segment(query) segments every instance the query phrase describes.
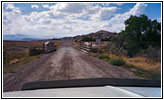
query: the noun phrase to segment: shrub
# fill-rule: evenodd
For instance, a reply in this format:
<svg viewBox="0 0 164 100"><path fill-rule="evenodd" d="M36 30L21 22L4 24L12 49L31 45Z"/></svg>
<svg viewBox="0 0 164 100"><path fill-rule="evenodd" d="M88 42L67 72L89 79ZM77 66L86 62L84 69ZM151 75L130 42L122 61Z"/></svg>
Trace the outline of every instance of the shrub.
<svg viewBox="0 0 164 100"><path fill-rule="evenodd" d="M157 47L152 47L151 45L146 49L144 49L139 52L137 56L147 57L147 58L151 60L160 61L161 59L161 48Z"/></svg>
<svg viewBox="0 0 164 100"><path fill-rule="evenodd" d="M110 64L114 65L115 66L120 66L125 65L126 62L122 59L120 58L114 58L110 60Z"/></svg>
<svg viewBox="0 0 164 100"><path fill-rule="evenodd" d="M109 53L115 53L116 50L117 52L116 48L117 50L116 43L112 42L114 43L111 43L104 47L105 51Z"/></svg>
<svg viewBox="0 0 164 100"><path fill-rule="evenodd" d="M117 44L115 43L112 43L108 44L108 45L104 47L105 52L116 55L117 56L127 56L128 55L128 51L126 50L122 47L117 46Z"/></svg>
<svg viewBox="0 0 164 100"><path fill-rule="evenodd" d="M160 60L161 58L161 52L160 48L156 47L149 46L146 51L147 57L150 59L156 60Z"/></svg>
<svg viewBox="0 0 164 100"><path fill-rule="evenodd" d="M110 57L106 55L101 55L97 58L102 59L110 59Z"/></svg>

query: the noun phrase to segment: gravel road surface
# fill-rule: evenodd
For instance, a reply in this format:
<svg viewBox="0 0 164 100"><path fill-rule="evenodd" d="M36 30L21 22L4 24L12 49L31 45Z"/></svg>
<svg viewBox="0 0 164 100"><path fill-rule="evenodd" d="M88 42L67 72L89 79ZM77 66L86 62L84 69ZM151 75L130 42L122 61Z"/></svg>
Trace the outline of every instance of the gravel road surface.
<svg viewBox="0 0 164 100"><path fill-rule="evenodd" d="M131 78L135 79L139 77L136 76L131 72L121 67L113 66L103 61L93 57L89 56L85 53L74 48L74 47L71 42L67 41L66 41L64 42L63 42L60 48L55 52L47 54L37 59L36 59L29 63L20 66L15 69L15 73L5 73L3 76L3 90L4 92L9 91L19 91L24 83L29 82L47 80L66 80L73 79L92 78L99 78L103 77L108 78Z"/></svg>

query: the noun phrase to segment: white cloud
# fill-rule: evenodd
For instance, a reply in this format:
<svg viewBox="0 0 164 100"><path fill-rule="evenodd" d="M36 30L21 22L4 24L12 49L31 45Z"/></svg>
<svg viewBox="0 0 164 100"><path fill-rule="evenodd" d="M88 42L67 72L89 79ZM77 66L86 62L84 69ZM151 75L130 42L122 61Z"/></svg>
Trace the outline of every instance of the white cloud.
<svg viewBox="0 0 164 100"><path fill-rule="evenodd" d="M74 19L75 18L80 17L87 18L85 17L90 17L91 20L100 20L104 18L109 17L115 14L113 13L120 8L114 7L105 7L97 6L93 6L93 4L87 3L89 4L81 3L60 3L58 4L57 4L53 6L50 7L50 8L56 17L56 15L58 15L62 13L64 15L68 18Z"/></svg>
<svg viewBox="0 0 164 100"><path fill-rule="evenodd" d="M10 12L20 14L21 12L19 8L17 7L13 7L15 6L11 3L5 3L4 5L3 3L4 9L3 8L4 12Z"/></svg>
<svg viewBox="0 0 164 100"><path fill-rule="evenodd" d="M52 6L50 6L48 11L36 12L31 12L31 14L27 15L22 15L20 9L11 4L5 6L5 12L3 12L3 23L4 21L3 29L4 33L11 34L15 34L20 33L33 35L40 36L52 36L56 37L69 36L74 36L80 34L86 34L90 32L94 32L103 29L113 32L114 31L118 32L123 29L124 29L124 21L132 15L137 15L142 14L143 11L147 5L146 4L138 3L131 9L128 11L122 14L116 14L115 12L121 8L113 7L106 7L108 6L103 7L99 6L95 6L94 7L92 3L59 3ZM112 17L111 19L107 20L101 20L108 17ZM45 6L43 7L49 7L47 6L43 5ZM36 8L38 7L34 7L32 8Z"/></svg>
<svg viewBox="0 0 164 100"><path fill-rule="evenodd" d="M107 26L108 28L108 26L112 26L111 30L112 29L113 29L117 32L121 32L119 31L124 30L125 27L124 22L124 21L130 17L132 15L138 15L143 14L144 9L148 6L147 5L143 3L137 3L134 7L127 12L122 14L120 14L114 15L116 16L112 18L109 22Z"/></svg>
<svg viewBox="0 0 164 100"><path fill-rule="evenodd" d="M120 8L115 7L111 7L109 8L105 8L101 9L101 12L99 16L101 17L99 18L108 18L113 15L114 15L114 12Z"/></svg>
<svg viewBox="0 0 164 100"><path fill-rule="evenodd" d="M5 34L12 34L19 33L22 29L21 27L25 25L26 23L26 22L21 16L21 12L19 8L13 6L15 5L12 4L4 4L3 7L3 30Z"/></svg>
<svg viewBox="0 0 164 100"><path fill-rule="evenodd" d="M49 8L49 5L48 4L44 4L43 6L42 4L43 8Z"/></svg>
<svg viewBox="0 0 164 100"><path fill-rule="evenodd" d="M138 3L130 10L129 14L136 15L142 14L144 10L147 6L147 4L142 3Z"/></svg>
<svg viewBox="0 0 164 100"><path fill-rule="evenodd" d="M40 7L37 5L31 5L31 8L34 9L34 8L38 9Z"/></svg>
<svg viewBox="0 0 164 100"><path fill-rule="evenodd" d="M88 6L92 4L84 3L58 3L55 5L50 7L51 10L52 8L52 10L61 12L66 13L82 13L83 10L87 9Z"/></svg>

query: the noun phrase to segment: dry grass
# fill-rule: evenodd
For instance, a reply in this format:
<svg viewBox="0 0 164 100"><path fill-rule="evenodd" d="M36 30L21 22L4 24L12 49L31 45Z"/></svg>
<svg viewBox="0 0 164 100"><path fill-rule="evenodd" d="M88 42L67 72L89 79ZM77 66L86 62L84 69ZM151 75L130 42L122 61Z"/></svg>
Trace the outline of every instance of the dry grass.
<svg viewBox="0 0 164 100"><path fill-rule="evenodd" d="M123 67L128 68L128 70L133 72L135 75L145 78L156 80L161 80L161 63L162 62L153 60L143 57L134 57L134 58L120 57L123 58L126 62L127 64Z"/></svg>
<svg viewBox="0 0 164 100"><path fill-rule="evenodd" d="M29 49L33 47L42 47L43 45L43 41L34 41L30 42L22 41L3 41L3 64L4 72L13 72L12 69L18 67L18 66L31 61L37 57L32 57L28 55L29 53Z"/></svg>
<svg viewBox="0 0 164 100"><path fill-rule="evenodd" d="M16 63L20 61L20 59L16 58L12 60L11 59L10 64L12 64Z"/></svg>
<svg viewBox="0 0 164 100"><path fill-rule="evenodd" d="M125 60L126 62L127 63L133 65L137 68L142 69L148 71L152 71L161 72L161 62L160 61L156 61L149 59L145 57L136 57L130 58L123 56L116 56L111 54L107 54L111 57L116 58L121 58Z"/></svg>
<svg viewBox="0 0 164 100"><path fill-rule="evenodd" d="M122 58L126 63L123 67L134 73L136 75L140 77L151 79L155 79L160 80L161 78L161 63L160 61L156 61L151 59L149 59L145 57L138 57L130 58L123 56L118 56L110 54L105 54L109 56L110 56L111 59Z"/></svg>
<svg viewBox="0 0 164 100"><path fill-rule="evenodd" d="M47 41L28 41L30 42L26 41L28 42L24 41L3 41L3 64L4 72L14 72L11 70L23 64L28 63L33 60L43 55L43 54L38 55L34 56L29 56L29 52L30 48L36 47L41 48L43 47L43 43ZM61 44L61 42L59 41L55 41L54 43L57 47L58 48Z"/></svg>
<svg viewBox="0 0 164 100"><path fill-rule="evenodd" d="M138 57L130 58L122 57L127 63L131 64L140 69L142 69L148 71L155 71L160 73L161 71L161 62L159 61L154 61L147 58L142 57Z"/></svg>
<svg viewBox="0 0 164 100"><path fill-rule="evenodd" d="M39 58L44 54L39 54L41 55L31 56L25 56L18 60L15 60L17 59L10 61L15 63L4 64L3 67L3 72L6 73L15 73L14 69L21 65L28 63L35 59Z"/></svg>

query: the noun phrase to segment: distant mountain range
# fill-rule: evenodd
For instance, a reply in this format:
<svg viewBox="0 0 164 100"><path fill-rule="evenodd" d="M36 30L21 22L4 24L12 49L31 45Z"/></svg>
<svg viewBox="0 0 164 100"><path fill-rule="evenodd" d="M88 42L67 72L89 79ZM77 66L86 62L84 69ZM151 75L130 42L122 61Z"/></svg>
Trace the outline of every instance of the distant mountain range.
<svg viewBox="0 0 164 100"><path fill-rule="evenodd" d="M60 40L60 39L63 40L75 40L80 41L84 38L86 37L90 38L95 39L99 37L102 39L105 39L110 37L114 35L116 35L116 33L111 32L103 30L98 31L93 33L91 33L84 35L80 35L72 37L66 37L58 39L57 38L49 39L47 39L49 38L43 40ZM38 40L42 40L44 39L39 38L35 38L31 36L27 35L19 34L15 34L13 35L3 35L3 40L12 40L27 41Z"/></svg>
<svg viewBox="0 0 164 100"><path fill-rule="evenodd" d="M3 40L14 40L25 41L38 40L42 40L39 38L32 38L32 36L25 35L21 34L16 34L12 35L3 35Z"/></svg>

